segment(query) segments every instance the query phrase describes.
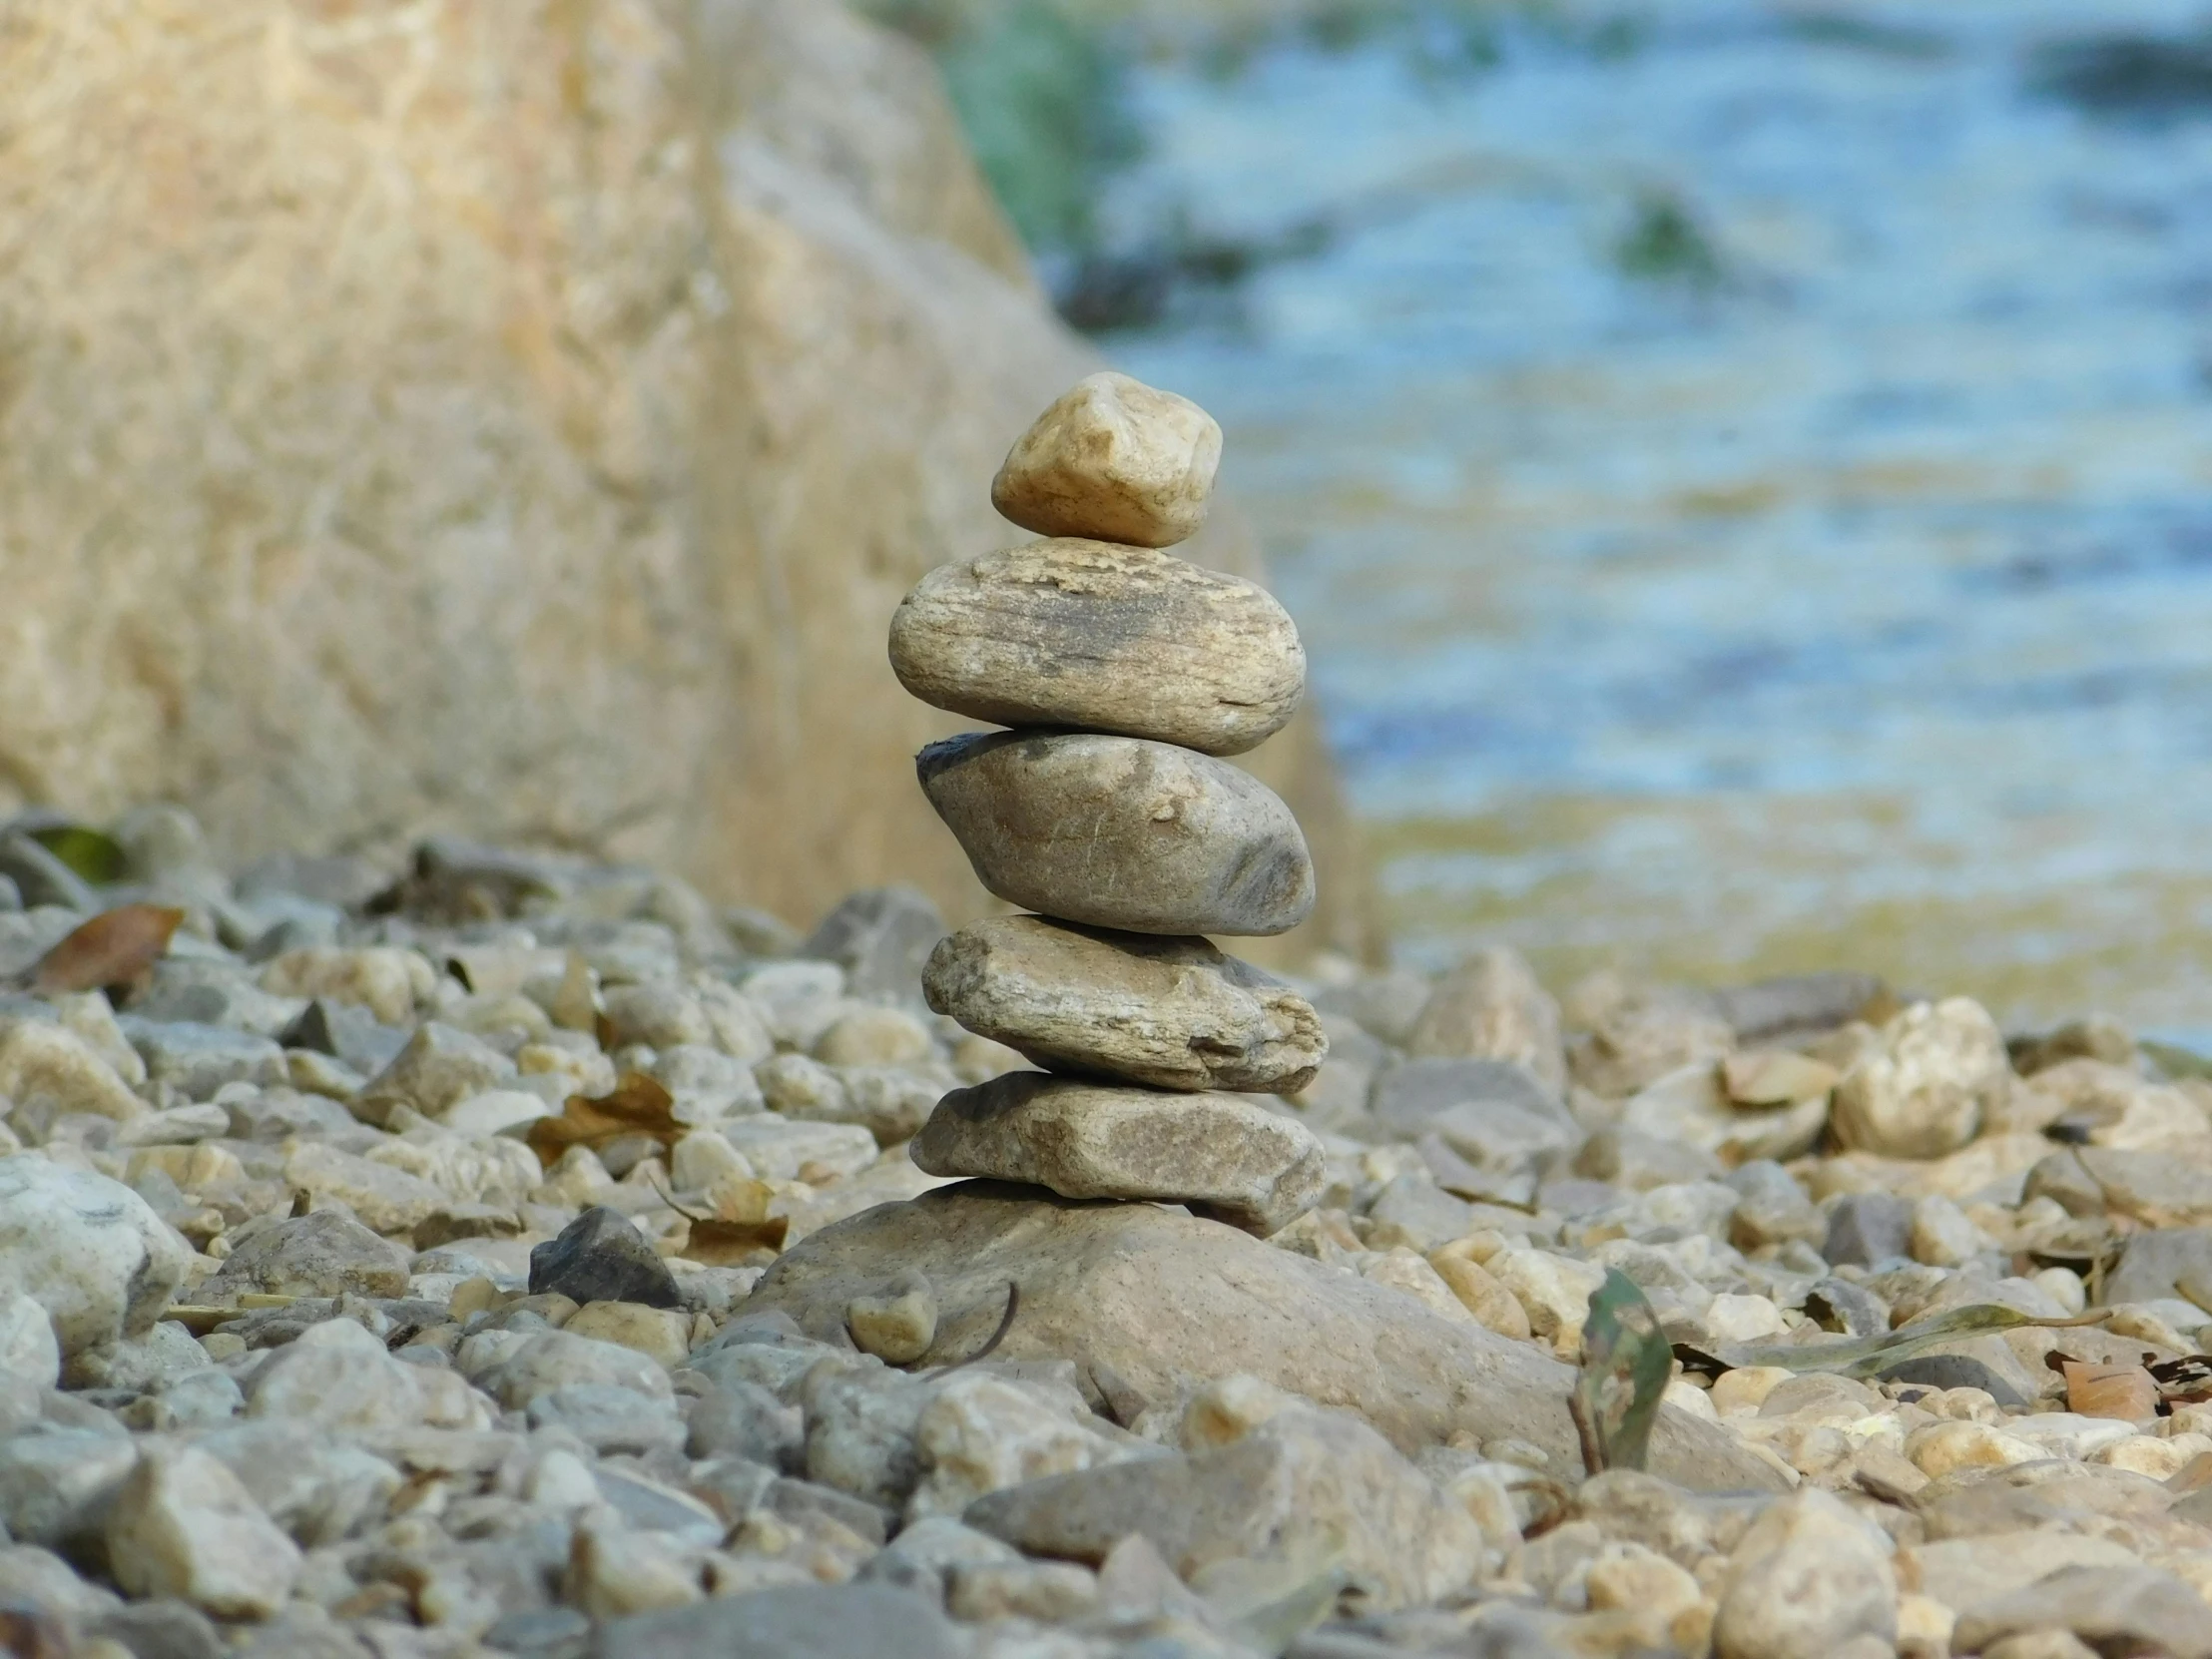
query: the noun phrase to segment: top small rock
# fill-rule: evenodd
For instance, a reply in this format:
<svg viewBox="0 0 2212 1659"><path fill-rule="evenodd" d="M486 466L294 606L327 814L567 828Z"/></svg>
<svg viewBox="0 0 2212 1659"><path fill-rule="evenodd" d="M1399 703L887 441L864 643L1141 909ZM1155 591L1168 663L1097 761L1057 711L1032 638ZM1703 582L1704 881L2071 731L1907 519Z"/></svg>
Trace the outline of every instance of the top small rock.
<svg viewBox="0 0 2212 1659"><path fill-rule="evenodd" d="M1000 513L1016 524L1044 536L1085 538L1151 548L1164 548L1186 540L1202 527L1222 448L1222 434L1216 422L1194 403L1110 370L1086 377L1045 411L1013 447L993 482L992 502Z"/></svg>

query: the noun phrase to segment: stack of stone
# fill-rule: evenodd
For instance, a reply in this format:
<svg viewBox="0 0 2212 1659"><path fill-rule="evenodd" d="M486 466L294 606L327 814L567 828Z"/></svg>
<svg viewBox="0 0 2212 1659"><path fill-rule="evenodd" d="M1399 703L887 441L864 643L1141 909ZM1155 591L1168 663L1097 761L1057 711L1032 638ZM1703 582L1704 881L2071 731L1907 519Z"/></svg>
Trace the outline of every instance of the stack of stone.
<svg viewBox="0 0 2212 1659"><path fill-rule="evenodd" d="M1198 934L1275 935L1301 922L1314 904L1313 864L1296 820L1271 790L1218 758L1250 750L1286 724L1304 693L1305 658L1293 621L1263 589L1161 552L1200 528L1220 453L1220 428L1197 405L1115 373L1090 376L1049 409L1013 448L992 487L1001 514L1048 539L933 570L902 602L891 625L890 660L904 687L930 705L1013 729L965 735L925 748L916 764L923 789L991 892L1034 913L977 922L939 944L923 980L932 1007L1043 1066L944 1096L911 1148L927 1172L1037 1184L1068 1197L1175 1202L1265 1234L1310 1208L1322 1184L1323 1148L1280 1108L1237 1096L1296 1090L1312 1078L1328 1046L1306 1000Z"/></svg>

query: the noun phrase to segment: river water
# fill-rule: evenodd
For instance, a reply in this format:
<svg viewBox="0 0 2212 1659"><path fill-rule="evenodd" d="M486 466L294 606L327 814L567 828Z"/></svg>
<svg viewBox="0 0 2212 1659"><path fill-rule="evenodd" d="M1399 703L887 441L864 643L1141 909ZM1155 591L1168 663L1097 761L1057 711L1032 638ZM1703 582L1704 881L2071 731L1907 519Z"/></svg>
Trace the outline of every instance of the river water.
<svg viewBox="0 0 2212 1659"><path fill-rule="evenodd" d="M1557 982L1599 964L1713 980L1823 966L1869 967L1907 988L1976 993L2015 1023L2101 1008L2174 1035L2212 1026L2212 119L2112 119L2034 90L2035 48L2080 29L2190 27L2192 8L2147 1L1948 0L1835 16L1730 0L1680 0L1628 30L1514 29L1486 69L1438 62L1457 46L1395 35L1345 50L1277 45L1236 66L1154 63L1135 87L1149 154L1116 188L1107 217L1132 237L1175 217L1196 237L1285 247L1318 223L1327 241L1108 348L1130 371L1204 401L1228 431L1226 479L1260 523L1374 846L1399 955L1430 964L1485 940L1517 943Z"/></svg>

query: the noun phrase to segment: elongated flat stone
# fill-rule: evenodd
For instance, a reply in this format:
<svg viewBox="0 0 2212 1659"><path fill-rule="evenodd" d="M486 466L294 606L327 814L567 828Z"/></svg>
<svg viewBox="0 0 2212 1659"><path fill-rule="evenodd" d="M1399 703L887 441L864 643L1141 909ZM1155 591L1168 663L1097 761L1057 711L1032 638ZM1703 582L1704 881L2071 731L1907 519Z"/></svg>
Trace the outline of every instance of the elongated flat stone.
<svg viewBox="0 0 2212 1659"><path fill-rule="evenodd" d="M1225 763L1167 745L1109 735L1010 733L964 735L931 745L916 758L921 788L961 844L984 887L1017 906L1092 925L1148 933L1270 935L1293 927L1311 912L1315 894L1312 861L1299 827L1285 804L1257 780Z"/></svg>
<svg viewBox="0 0 2212 1659"><path fill-rule="evenodd" d="M1138 934L1087 928L1034 915L978 921L937 943L922 976L929 1007L1055 1071L1093 1072L1167 1089L1294 1093L1311 1082L1329 1048L1318 1014L1304 998L1249 964L1224 954L1203 938Z"/></svg>
<svg viewBox="0 0 2212 1659"><path fill-rule="evenodd" d="M1162 1093L1018 1071L944 1097L910 1147L913 1163L933 1175L985 1177L1042 1186L1064 1197L1176 1202L1262 1234L1274 1232L1313 1206L1325 1181L1322 1144L1300 1124L1234 1097Z"/></svg>
<svg viewBox="0 0 2212 1659"><path fill-rule="evenodd" d="M994 507L1012 522L1043 535L1088 537L1146 547L1167 547L1190 537L1201 527L1223 447L1220 426L1196 404L1118 373L1106 371L1086 377L1048 408L1014 445L991 486Z"/></svg>
<svg viewBox="0 0 2212 1659"><path fill-rule="evenodd" d="M1242 754L1288 722L1303 695L1307 664L1295 625L1279 603L1256 585L1157 551L1065 538L995 553L932 570L906 597L892 618L888 647L894 672L910 694L937 707L999 725L1065 727L1152 739L1215 755Z"/></svg>

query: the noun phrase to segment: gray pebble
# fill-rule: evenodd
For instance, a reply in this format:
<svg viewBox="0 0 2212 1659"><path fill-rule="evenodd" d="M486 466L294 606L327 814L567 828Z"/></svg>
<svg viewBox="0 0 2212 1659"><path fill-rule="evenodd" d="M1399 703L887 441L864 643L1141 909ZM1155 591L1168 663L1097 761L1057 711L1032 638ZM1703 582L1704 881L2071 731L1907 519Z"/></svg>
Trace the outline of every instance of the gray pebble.
<svg viewBox="0 0 2212 1659"><path fill-rule="evenodd" d="M989 890L1017 905L1064 919L1147 933L1275 934L1304 921L1315 901L1314 871L1304 837L1288 809L1264 784L1224 763L1166 745L1104 735L971 734L931 745L916 760L921 785Z"/></svg>

